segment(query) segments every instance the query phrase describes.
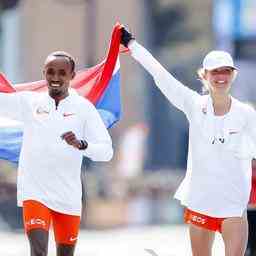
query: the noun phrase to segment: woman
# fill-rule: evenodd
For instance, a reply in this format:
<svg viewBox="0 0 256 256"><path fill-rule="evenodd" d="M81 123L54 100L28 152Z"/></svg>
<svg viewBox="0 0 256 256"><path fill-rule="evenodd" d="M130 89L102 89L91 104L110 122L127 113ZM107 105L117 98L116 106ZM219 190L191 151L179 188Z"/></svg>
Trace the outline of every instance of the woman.
<svg viewBox="0 0 256 256"><path fill-rule="evenodd" d="M253 147L247 146L250 140L256 143L256 130L254 125L256 114L252 108L238 101L230 95L230 89L237 72L231 56L227 53L222 51L215 51L208 53L203 62L203 66L199 73L200 78L210 94L202 96L185 86L174 78L148 51L135 41L134 37L124 28L122 33L121 43L130 49L132 57L136 60L152 75L157 86L172 104L185 113L190 124L189 149L187 169L187 173L175 196L186 208L184 218L189 227L192 250L194 256L210 256L215 233L217 231L221 233L225 246L225 256L243 256L245 251L248 233L246 211L251 185L251 160L253 156Z"/></svg>

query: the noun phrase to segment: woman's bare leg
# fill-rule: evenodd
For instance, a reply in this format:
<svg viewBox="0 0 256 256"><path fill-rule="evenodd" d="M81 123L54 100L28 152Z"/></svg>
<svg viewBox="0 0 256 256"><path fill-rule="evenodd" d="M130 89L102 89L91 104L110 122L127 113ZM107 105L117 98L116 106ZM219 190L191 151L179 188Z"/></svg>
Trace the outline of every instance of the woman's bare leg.
<svg viewBox="0 0 256 256"><path fill-rule="evenodd" d="M215 235L215 232L207 230L192 224L190 224L189 229L192 252L192 255L195 256L211 256L212 254L212 248Z"/></svg>
<svg viewBox="0 0 256 256"><path fill-rule="evenodd" d="M223 221L222 228L222 236L225 246L225 256L244 256L246 248L248 237L248 226L246 212L245 212L242 217L234 217L228 218Z"/></svg>

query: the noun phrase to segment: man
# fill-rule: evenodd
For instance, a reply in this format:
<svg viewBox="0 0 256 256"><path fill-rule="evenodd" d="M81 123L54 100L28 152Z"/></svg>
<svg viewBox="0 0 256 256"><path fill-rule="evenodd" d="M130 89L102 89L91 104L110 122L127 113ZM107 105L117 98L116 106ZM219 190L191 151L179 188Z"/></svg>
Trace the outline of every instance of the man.
<svg viewBox="0 0 256 256"><path fill-rule="evenodd" d="M57 248L57 256L73 256L79 229L81 210L81 199L82 193L80 177L80 170L83 154L94 161L108 161L112 158L113 152L111 139L97 111L93 105L70 88L70 82L75 76L75 62L72 56L65 52L54 52L48 56L45 62L43 73L48 87L48 93L25 92L13 93L0 93L0 115L23 122L24 128L23 143L19 163L17 191L18 195L18 205L23 207L24 227L30 243L31 256L47 256L49 228L52 222Z"/></svg>

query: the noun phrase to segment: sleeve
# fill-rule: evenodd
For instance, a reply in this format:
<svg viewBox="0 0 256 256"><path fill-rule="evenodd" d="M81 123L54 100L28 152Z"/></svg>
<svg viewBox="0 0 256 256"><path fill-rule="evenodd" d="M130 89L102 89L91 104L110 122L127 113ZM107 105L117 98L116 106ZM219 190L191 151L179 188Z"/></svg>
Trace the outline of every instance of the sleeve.
<svg viewBox="0 0 256 256"><path fill-rule="evenodd" d="M152 76L157 86L170 102L177 108L182 111L189 117L190 114L193 108L193 105L200 96L198 93L190 89L174 78L155 58L143 47L135 41L130 43L129 48L131 52L132 57L142 65Z"/></svg>
<svg viewBox="0 0 256 256"><path fill-rule="evenodd" d="M25 93L21 92L16 92L18 93L0 93L0 116L23 122L24 120L24 105L26 100L25 99Z"/></svg>
<svg viewBox="0 0 256 256"><path fill-rule="evenodd" d="M252 144L253 150L253 156L255 156L256 154L256 112L253 108L249 107L248 106L247 117L246 134L249 136L250 140L251 141L253 145Z"/></svg>
<svg viewBox="0 0 256 256"><path fill-rule="evenodd" d="M86 117L84 129L84 138L88 144L88 146L84 151L84 155L94 161L110 161L112 158L113 154L112 141L110 136L98 112L94 106L94 105L89 102L86 111Z"/></svg>

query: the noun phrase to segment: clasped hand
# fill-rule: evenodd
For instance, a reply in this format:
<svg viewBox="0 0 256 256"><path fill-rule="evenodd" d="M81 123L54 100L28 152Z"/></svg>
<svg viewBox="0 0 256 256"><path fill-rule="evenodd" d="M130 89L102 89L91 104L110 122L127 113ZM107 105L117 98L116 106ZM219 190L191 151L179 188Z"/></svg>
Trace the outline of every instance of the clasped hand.
<svg viewBox="0 0 256 256"><path fill-rule="evenodd" d="M71 131L69 131L61 135L61 138L66 141L66 143L78 149L80 149L81 145L81 141L77 139L75 134Z"/></svg>

